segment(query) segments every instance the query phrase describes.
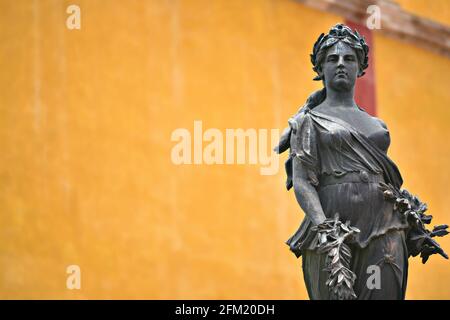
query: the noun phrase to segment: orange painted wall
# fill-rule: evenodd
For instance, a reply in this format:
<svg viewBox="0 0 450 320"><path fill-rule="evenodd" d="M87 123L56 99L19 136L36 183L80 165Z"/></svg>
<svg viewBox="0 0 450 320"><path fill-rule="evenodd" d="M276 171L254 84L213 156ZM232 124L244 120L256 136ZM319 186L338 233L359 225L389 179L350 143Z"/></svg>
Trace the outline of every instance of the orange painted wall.
<svg viewBox="0 0 450 320"><path fill-rule="evenodd" d="M450 23L450 8L448 0L431 0L433 1L425 0L395 0L402 8L411 13L418 16L424 17L431 20L444 24L449 25Z"/></svg>
<svg viewBox="0 0 450 320"><path fill-rule="evenodd" d="M449 59L397 41L378 36L375 38L376 64L376 71L378 114L386 123L390 130L392 142L389 154L400 168L404 181L403 187L416 194L429 206L428 213L434 215L433 224L444 224L450 222L450 214L447 203L450 177L449 171L450 157L450 126L450 96L448 90L450 82L450 63ZM411 299L445 298L450 299L450 261L433 256L424 266L418 258L410 259L410 273L407 297ZM446 251L450 251L450 238L442 238L438 240Z"/></svg>
<svg viewBox="0 0 450 320"><path fill-rule="evenodd" d="M257 165L176 166L171 161L171 132L177 128L192 128L194 120L202 120L204 128L284 128L288 118L319 84L314 81L308 55L317 36L342 18L307 8L294 1L233 0L201 1L76 1L81 8L81 30L69 30L65 27L67 0L0 0L0 6L0 113L0 213L0 298L89 298L190 298L253 298L298 299L307 298L300 269L301 261L296 259L284 244L303 216L292 193L284 190L284 155L277 175L261 176ZM446 123L450 120L448 86L449 60L423 50L379 36L375 38L378 111L390 128L393 141L390 154L402 170L406 187L428 202L437 222L450 222L450 213L445 208L449 156L448 141L450 132ZM448 262L433 256L425 267L412 261L408 298L450 298ZM81 266L82 290L67 290L65 268L72 264ZM450 252L450 243L445 239L443 246Z"/></svg>

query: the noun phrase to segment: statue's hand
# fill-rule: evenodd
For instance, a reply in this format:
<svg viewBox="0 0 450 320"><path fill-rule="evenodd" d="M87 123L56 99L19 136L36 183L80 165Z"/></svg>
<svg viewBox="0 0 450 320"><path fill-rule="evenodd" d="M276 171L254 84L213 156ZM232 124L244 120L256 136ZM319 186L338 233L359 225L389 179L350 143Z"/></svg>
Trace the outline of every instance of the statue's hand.
<svg viewBox="0 0 450 320"><path fill-rule="evenodd" d="M427 205L421 201L417 196L413 196L407 189L399 190L391 185L390 184L380 183L379 188L384 194L385 199L394 202L394 210L403 216L405 220L409 223L410 229L407 240L408 247L413 249L411 255L416 256L420 251L420 256L422 259L422 263L426 263L430 256L434 254L438 254L448 260L448 256L436 241L432 237L441 237L450 233L447 231L448 225L439 225L434 227L432 231L429 230L424 226L431 223L432 217L431 215L426 215Z"/></svg>
<svg viewBox="0 0 450 320"><path fill-rule="evenodd" d="M351 252L350 248L345 242L353 237L356 233L360 232L357 228L351 227L348 220L345 224L340 221L337 213L334 219L327 219L319 225L313 227L312 230L317 232L318 242L317 251L326 255L326 265L325 269L328 273L328 278L326 284L332 297L341 300L348 300L356 298L353 288L356 277L355 273L350 270Z"/></svg>

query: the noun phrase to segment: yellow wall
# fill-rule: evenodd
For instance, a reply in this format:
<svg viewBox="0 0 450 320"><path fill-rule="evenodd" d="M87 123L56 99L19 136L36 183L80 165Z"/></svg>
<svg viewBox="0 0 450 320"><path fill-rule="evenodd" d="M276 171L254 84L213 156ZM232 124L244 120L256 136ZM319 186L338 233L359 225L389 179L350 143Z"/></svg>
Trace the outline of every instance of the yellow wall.
<svg viewBox="0 0 450 320"><path fill-rule="evenodd" d="M439 23L447 25L450 25L450 8L448 0L395 0L403 9L417 16L421 16Z"/></svg>
<svg viewBox="0 0 450 320"><path fill-rule="evenodd" d="M284 190L283 156L277 176L261 176L257 165L174 166L170 158L172 130L181 127L192 130L193 120L202 120L205 128L283 128L288 118L319 84L312 81L309 53L316 37L342 18L310 9L294 1L231 0L203 1L76 1L81 8L81 30L69 30L65 27L66 7L74 2L54 0L0 0L0 89L0 146L3 151L0 157L0 298L257 298L296 299L307 298L300 269L301 260L295 259L284 242L295 230L302 216L293 194ZM448 143L449 96L446 90L450 65L448 59L377 35L376 50L379 114L388 123L393 141L390 154L402 170L406 187L428 202L437 222L450 222L450 212L445 209L449 155ZM408 298L450 297L448 262L433 256L425 267L412 262ZM79 264L82 274L82 290L66 290L66 266ZM443 246L450 252L450 242L445 240Z"/></svg>
<svg viewBox="0 0 450 320"><path fill-rule="evenodd" d="M434 215L433 224L450 224L450 215L447 202L450 178L449 170L450 158L450 146L448 142L450 138L450 96L448 90L450 82L450 63L448 58L434 54L422 49L376 35L375 41L378 114L386 123L390 131L392 141L389 154L399 167L403 176L404 183L403 187L415 194L429 206L428 213ZM434 255L424 266L419 258L411 259L410 273L407 298L426 299L450 298L450 262ZM438 239L446 251L450 252L450 237Z"/></svg>

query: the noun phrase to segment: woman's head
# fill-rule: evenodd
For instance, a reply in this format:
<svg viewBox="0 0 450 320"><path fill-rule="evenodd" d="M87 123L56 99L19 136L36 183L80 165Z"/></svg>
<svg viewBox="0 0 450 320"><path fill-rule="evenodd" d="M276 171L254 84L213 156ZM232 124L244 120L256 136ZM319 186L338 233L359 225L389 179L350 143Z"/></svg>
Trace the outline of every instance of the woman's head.
<svg viewBox="0 0 450 320"><path fill-rule="evenodd" d="M338 24L332 28L327 35L321 34L314 46L311 56L311 60L314 66L313 70L317 72L318 76L313 80L323 80L326 87L330 87L336 90L347 90L354 86L357 77L364 75L364 71L368 66L368 48L364 38L359 35L357 31L353 32L350 28L342 24Z"/></svg>
<svg viewBox="0 0 450 320"><path fill-rule="evenodd" d="M354 49L342 42L338 42L326 50L324 56L323 61L320 65L319 74L323 80L325 87L338 92L348 91L352 89L360 72L359 62Z"/></svg>

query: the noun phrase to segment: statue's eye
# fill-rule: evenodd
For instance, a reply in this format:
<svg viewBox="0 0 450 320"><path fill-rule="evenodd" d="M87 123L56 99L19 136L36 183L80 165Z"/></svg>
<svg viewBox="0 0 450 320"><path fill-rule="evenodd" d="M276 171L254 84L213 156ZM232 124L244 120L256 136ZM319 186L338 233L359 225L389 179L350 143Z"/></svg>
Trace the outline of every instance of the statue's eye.
<svg viewBox="0 0 450 320"><path fill-rule="evenodd" d="M330 62L334 62L338 60L336 59L338 59L336 55L330 55L329 57L328 55L327 61Z"/></svg>
<svg viewBox="0 0 450 320"><path fill-rule="evenodd" d="M355 61L355 57L352 55L348 55L350 56L346 56L345 59L348 61Z"/></svg>

